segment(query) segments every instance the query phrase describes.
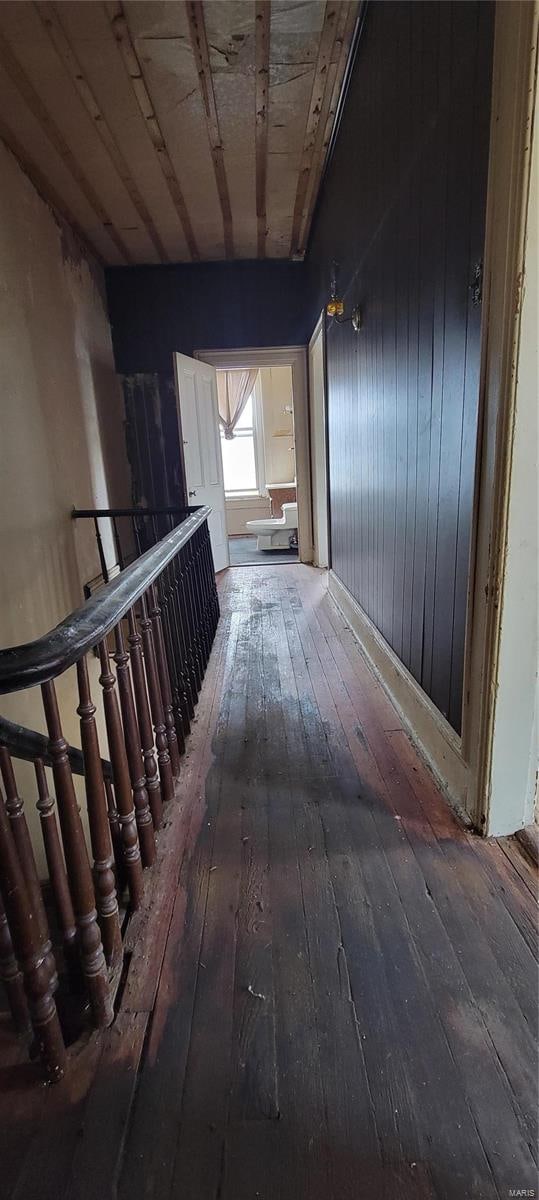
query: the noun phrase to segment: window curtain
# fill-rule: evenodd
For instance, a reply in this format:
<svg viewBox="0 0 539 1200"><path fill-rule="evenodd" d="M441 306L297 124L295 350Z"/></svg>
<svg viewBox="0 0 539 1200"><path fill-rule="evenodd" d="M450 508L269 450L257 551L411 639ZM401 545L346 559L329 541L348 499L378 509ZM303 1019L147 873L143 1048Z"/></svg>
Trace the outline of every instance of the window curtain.
<svg viewBox="0 0 539 1200"><path fill-rule="evenodd" d="M219 419L224 430L224 435L227 440L233 439L235 427L251 395L255 385L259 369L242 369L240 370L217 371Z"/></svg>

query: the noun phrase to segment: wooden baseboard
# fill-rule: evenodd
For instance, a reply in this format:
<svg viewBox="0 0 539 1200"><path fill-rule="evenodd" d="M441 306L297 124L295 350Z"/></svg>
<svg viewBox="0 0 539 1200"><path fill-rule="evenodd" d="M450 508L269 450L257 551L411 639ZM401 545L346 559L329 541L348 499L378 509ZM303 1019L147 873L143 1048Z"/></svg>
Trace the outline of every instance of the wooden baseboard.
<svg viewBox="0 0 539 1200"><path fill-rule="evenodd" d="M356 637L371 667L389 695L403 722L451 803L469 823L466 804L469 784L469 768L462 756L460 739L394 652L362 608L334 572L329 570L328 587L331 596Z"/></svg>

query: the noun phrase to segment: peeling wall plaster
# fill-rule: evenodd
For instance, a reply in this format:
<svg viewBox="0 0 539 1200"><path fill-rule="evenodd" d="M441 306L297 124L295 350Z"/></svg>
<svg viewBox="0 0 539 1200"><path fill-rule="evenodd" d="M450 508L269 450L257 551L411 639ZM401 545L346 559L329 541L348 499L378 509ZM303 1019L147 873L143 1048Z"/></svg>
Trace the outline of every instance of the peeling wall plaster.
<svg viewBox="0 0 539 1200"><path fill-rule="evenodd" d="M0 643L3 647L24 642L44 634L83 601L83 584L98 573L99 566L91 524L75 526L69 514L73 505L85 507L129 502L129 488L123 429L123 399L115 376L102 273L84 255L76 237L45 204L10 153L0 143L0 393L2 409L0 455L0 549L3 567L0 579ZM2 698L1 714L33 728L45 730L38 688L26 693ZM58 684L66 717L64 736L80 745L73 670ZM16 772L33 824L35 820L35 785L31 768L22 763Z"/></svg>

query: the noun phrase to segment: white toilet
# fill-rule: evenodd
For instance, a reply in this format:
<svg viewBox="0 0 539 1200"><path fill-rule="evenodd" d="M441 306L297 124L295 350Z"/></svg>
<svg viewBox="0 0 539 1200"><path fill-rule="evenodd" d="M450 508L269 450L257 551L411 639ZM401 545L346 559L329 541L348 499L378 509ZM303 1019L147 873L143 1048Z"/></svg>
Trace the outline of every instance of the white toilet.
<svg viewBox="0 0 539 1200"><path fill-rule="evenodd" d="M257 550L288 549L293 545L297 544L297 502L291 502L282 504L283 517L279 518L270 518L262 520L255 520L246 522L246 528L249 534L257 536Z"/></svg>

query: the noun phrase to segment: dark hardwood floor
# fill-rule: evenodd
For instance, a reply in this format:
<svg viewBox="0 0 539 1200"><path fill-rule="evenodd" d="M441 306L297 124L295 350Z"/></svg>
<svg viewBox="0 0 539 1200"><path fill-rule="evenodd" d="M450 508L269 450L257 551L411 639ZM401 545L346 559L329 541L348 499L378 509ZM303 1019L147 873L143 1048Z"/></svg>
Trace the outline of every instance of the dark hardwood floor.
<svg viewBox="0 0 539 1200"><path fill-rule="evenodd" d="M153 874L147 904L129 926L129 968L114 1027L79 1050L66 1080L52 1090L37 1087L30 1068L13 1056L3 1067L1 1200L315 1200L505 1200L511 1189L537 1189L537 974L536 880L514 840L485 843L458 825L325 591L321 572L293 565L229 570L219 581L223 613L175 805L161 839L162 870Z"/></svg>

